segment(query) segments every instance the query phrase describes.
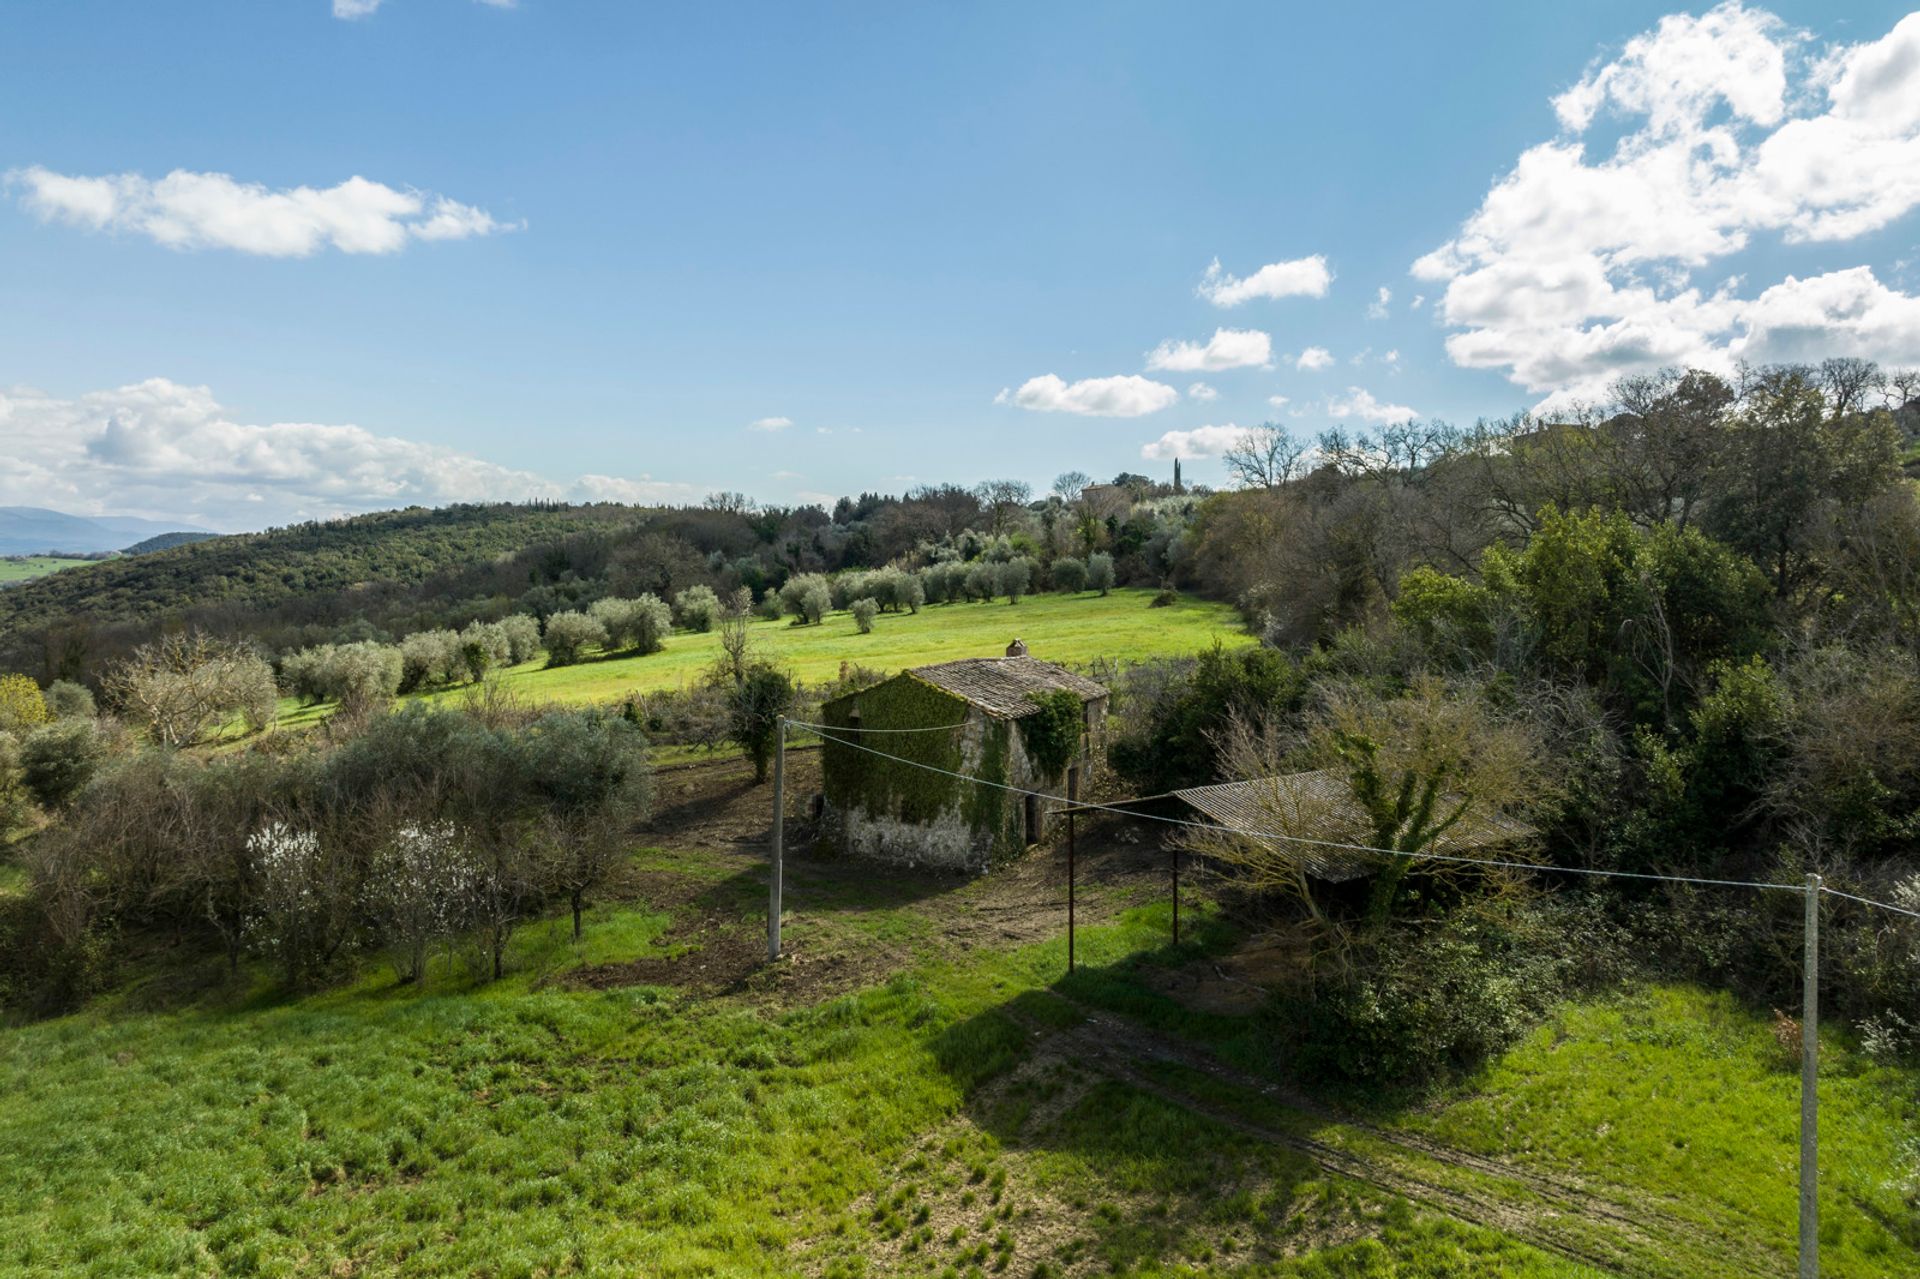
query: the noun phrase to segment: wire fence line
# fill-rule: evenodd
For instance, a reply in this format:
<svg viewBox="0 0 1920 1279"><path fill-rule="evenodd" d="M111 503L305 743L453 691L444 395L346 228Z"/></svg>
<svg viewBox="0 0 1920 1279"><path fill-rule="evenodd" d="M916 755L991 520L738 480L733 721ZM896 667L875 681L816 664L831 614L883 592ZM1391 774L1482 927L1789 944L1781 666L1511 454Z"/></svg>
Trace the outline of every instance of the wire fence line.
<svg viewBox="0 0 1920 1279"><path fill-rule="evenodd" d="M1524 871L1542 871L1601 878L1805 893L1807 885L1623 871L1381 848L1362 844L1264 831L1137 811L1121 806L1142 802L1142 798L1116 801L1070 801L1075 811L1098 811L1190 829L1236 834L1244 837L1392 857ZM994 781L901 756L836 735L844 731L877 732L949 731L958 725L921 729L850 729L789 720L790 725L816 733L828 741L878 757L967 782L1025 796L1061 801L1060 796ZM1920 912L1821 885L1820 892L1920 920Z"/></svg>

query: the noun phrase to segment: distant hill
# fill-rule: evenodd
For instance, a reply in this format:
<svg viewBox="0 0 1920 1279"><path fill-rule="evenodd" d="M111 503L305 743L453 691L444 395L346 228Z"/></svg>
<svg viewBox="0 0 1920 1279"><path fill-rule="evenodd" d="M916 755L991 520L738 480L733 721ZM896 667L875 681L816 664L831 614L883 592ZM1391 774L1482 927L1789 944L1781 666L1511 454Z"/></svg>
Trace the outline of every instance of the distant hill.
<svg viewBox="0 0 1920 1279"><path fill-rule="evenodd" d="M184 529L178 524L126 516L78 516L44 508L9 506L0 508L0 555L90 554L120 550L137 541L171 533L189 533L212 536L203 529Z"/></svg>
<svg viewBox="0 0 1920 1279"><path fill-rule="evenodd" d="M46 675L63 667L45 667L48 635L83 645L97 657L141 639L164 621L291 642L278 628L310 625L326 629L343 619L365 616L378 625L413 629L417 611L435 613L460 601L521 595L535 578L566 576L576 553L604 562L605 551L569 551L570 546L591 547L662 512L621 505L569 506L501 504L406 509L243 534L193 537L169 529L153 540L178 545L101 560L82 573L53 573L0 592L0 670L25 669Z"/></svg>
<svg viewBox="0 0 1920 1279"><path fill-rule="evenodd" d="M208 540L219 535L203 532L175 531L159 534L123 548L122 553L126 555L142 555L196 542Z"/></svg>

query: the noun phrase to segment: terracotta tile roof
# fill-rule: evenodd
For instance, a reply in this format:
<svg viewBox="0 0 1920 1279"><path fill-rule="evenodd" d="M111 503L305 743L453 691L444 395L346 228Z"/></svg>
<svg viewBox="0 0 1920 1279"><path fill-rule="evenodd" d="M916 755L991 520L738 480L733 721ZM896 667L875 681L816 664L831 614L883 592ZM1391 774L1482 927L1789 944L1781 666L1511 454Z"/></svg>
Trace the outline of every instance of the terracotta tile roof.
<svg viewBox="0 0 1920 1279"><path fill-rule="evenodd" d="M1074 692L1084 702L1107 698L1109 692L1103 685L1056 664L1026 656L966 659L912 668L904 672L999 716L1016 719L1037 709L1029 694L1062 691Z"/></svg>
<svg viewBox="0 0 1920 1279"><path fill-rule="evenodd" d="M1341 843L1367 844L1372 838L1369 824L1352 795L1346 779L1331 771L1321 770L1179 790L1174 794L1209 819L1224 826ZM1535 833L1529 826L1503 816L1470 813L1441 836L1431 851L1459 856L1468 856L1527 839ZM1310 874L1329 881L1344 881L1371 874L1379 862L1378 854L1302 843L1291 846Z"/></svg>

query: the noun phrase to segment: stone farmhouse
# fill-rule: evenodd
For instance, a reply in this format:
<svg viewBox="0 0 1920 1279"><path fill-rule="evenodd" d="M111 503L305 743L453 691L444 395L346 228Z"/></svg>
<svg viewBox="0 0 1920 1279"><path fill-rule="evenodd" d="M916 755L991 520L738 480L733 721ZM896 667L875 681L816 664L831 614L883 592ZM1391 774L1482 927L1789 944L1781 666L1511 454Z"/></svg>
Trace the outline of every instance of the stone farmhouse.
<svg viewBox="0 0 1920 1279"><path fill-rule="evenodd" d="M819 832L822 845L838 852L901 866L984 871L1043 838L1048 812L1076 794L1090 745L1104 729L1108 689L1057 664L1035 659L1017 639L1004 657L966 659L908 669L877 685L826 702L821 711L829 730L823 749Z"/></svg>

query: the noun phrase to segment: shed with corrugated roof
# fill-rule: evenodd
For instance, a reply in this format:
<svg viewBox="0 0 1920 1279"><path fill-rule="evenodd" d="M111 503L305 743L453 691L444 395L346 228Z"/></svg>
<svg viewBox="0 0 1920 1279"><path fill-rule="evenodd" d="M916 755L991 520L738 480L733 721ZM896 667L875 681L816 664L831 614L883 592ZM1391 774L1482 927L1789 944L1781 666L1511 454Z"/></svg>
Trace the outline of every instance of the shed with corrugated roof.
<svg viewBox="0 0 1920 1279"><path fill-rule="evenodd" d="M1330 882L1341 882L1370 876L1381 865L1380 854L1364 850L1376 837L1346 778L1333 770L1317 770L1177 790L1174 795L1215 825L1257 838L1265 835L1283 841L1309 876ZM1449 856L1478 857L1525 842L1536 833L1530 826L1500 814L1469 811L1439 836L1429 851Z"/></svg>

